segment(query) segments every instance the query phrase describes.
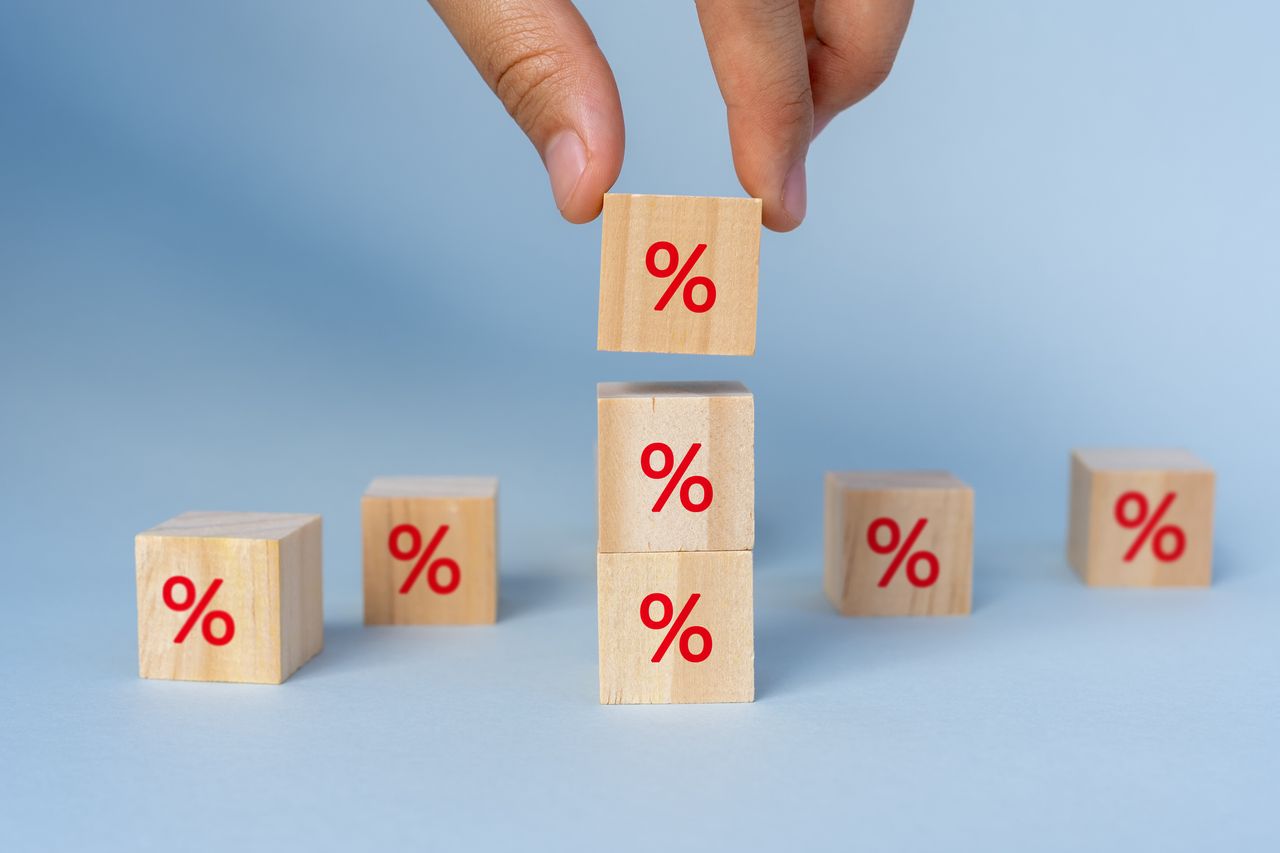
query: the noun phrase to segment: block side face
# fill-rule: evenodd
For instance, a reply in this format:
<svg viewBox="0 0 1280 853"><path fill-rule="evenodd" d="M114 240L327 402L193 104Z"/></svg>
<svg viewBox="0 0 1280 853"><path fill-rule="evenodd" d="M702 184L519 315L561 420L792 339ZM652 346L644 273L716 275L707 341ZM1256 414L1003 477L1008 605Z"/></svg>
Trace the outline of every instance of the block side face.
<svg viewBox="0 0 1280 853"><path fill-rule="evenodd" d="M1144 587L1208 586L1212 579L1214 473L1206 471L1174 470L1161 472L1133 471L1094 472L1089 511L1089 540L1086 578L1089 585ZM1122 502L1125 525L1116 514Z"/></svg>
<svg viewBox="0 0 1280 853"><path fill-rule="evenodd" d="M279 540L315 521L319 516L312 514L226 512L221 511L194 511L184 513L166 521L141 534L154 537L167 536L182 538L198 537L255 540Z"/></svg>
<svg viewBox="0 0 1280 853"><path fill-rule="evenodd" d="M281 680L280 577L277 542L261 540L141 535L136 540L140 675L145 678L262 683L277 683ZM196 616L190 631L178 642L183 625L194 616L201 598L214 586L216 590L201 616ZM216 641L227 635L223 612L235 623L231 639L224 644L209 642L204 633L205 624ZM185 578L172 588L173 609L165 602L164 589L169 578ZM194 590L196 602L189 601L187 590Z"/></svg>
<svg viewBox="0 0 1280 853"><path fill-rule="evenodd" d="M599 400L598 470L599 552L638 552L746 550L754 546L754 401L749 395L728 397L606 398ZM694 453L677 485L663 498L663 493L690 452ZM641 463L648 450L649 472L670 471L663 477L648 477ZM711 482L711 499L708 505L699 477Z"/></svg>
<svg viewBox="0 0 1280 853"><path fill-rule="evenodd" d="M829 472L824 479L824 569L823 588L828 599L838 611L842 608L845 595L847 558L845 521L844 492L836 476Z"/></svg>
<svg viewBox="0 0 1280 853"><path fill-rule="evenodd" d="M1075 452L1070 460L1070 483L1067 544L1067 558L1069 564L1082 580L1088 581L1089 532L1092 525L1092 488L1093 474Z"/></svg>
<svg viewBox="0 0 1280 853"><path fill-rule="evenodd" d="M697 553L603 554L598 557L601 704L744 702L754 701L754 630L751 552L703 552ZM678 616L694 595L698 595L682 629L656 663L653 659ZM663 595L672 602L668 613L662 601L650 601L649 618L653 624L668 622L666 629L650 629L641 619L641 606L649 595ZM697 633L682 640L689 628L705 628L712 638L710 653L703 660L694 660L705 650Z"/></svg>
<svg viewBox="0 0 1280 853"><path fill-rule="evenodd" d="M598 344L600 350L748 355L755 351L761 206L759 200L621 195L605 197L602 236ZM678 273L690 260L694 262L682 285L663 303L664 295ZM662 276L649 272L650 247L663 244L651 258Z"/></svg>
<svg viewBox="0 0 1280 853"><path fill-rule="evenodd" d="M598 326L597 349L603 351L618 351L622 346L626 313L625 289L628 277L627 266L628 234L630 230L631 197L623 194L605 194L602 213L600 281L598 308Z"/></svg>
<svg viewBox="0 0 1280 853"><path fill-rule="evenodd" d="M323 649L323 583L322 522L318 520L276 544L280 566L281 602L280 633L281 637L281 681L287 680L294 672Z"/></svg>
<svg viewBox="0 0 1280 853"><path fill-rule="evenodd" d="M454 625L493 624L497 614L497 498L386 498L365 496L361 506L362 521L365 622L370 625ZM415 570L438 535L439 541L421 570ZM394 554L391 541L393 530L396 534Z"/></svg>
<svg viewBox="0 0 1280 853"><path fill-rule="evenodd" d="M837 608L847 616L922 616L965 615L971 611L972 597L974 491L963 486L955 489L859 491L843 492L844 589ZM906 554L895 569L890 569L899 553ZM937 562L936 573L928 554Z"/></svg>
<svg viewBox="0 0 1280 853"><path fill-rule="evenodd" d="M498 478L483 476L384 476L373 479L364 494L369 497L408 498L491 498L496 498L498 490Z"/></svg>

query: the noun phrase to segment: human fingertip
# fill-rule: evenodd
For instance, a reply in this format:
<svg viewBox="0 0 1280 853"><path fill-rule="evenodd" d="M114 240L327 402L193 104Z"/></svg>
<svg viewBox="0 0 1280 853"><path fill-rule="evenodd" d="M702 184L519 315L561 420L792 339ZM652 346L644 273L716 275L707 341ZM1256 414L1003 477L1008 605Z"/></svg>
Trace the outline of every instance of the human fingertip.
<svg viewBox="0 0 1280 853"><path fill-rule="evenodd" d="M586 171L588 160L586 146L576 131L569 129L555 134L547 145L543 156L556 206L566 218L573 219L571 206L575 193Z"/></svg>
<svg viewBox="0 0 1280 853"><path fill-rule="evenodd" d="M784 180L782 188L782 206L784 211L794 223L793 227L800 224L804 220L807 209L807 183L805 159L801 158L789 170Z"/></svg>

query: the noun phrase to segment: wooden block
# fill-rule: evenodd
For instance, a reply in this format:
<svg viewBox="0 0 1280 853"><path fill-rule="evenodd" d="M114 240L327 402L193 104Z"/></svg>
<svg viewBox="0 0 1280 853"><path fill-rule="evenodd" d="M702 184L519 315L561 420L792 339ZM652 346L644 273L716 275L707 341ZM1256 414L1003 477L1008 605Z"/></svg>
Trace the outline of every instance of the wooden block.
<svg viewBox="0 0 1280 853"><path fill-rule="evenodd" d="M838 610L845 616L967 615L971 610L974 491L960 480L945 472L844 472L825 475L825 593Z"/></svg>
<svg viewBox="0 0 1280 853"><path fill-rule="evenodd" d="M1077 450L1072 453L1068 542L1068 561L1084 581L1091 586L1209 586L1212 578L1212 544L1215 474L1209 466L1185 450Z"/></svg>
<svg viewBox="0 0 1280 853"><path fill-rule="evenodd" d="M491 624L496 621L498 592L497 559L497 479L482 477L408 477L381 477L371 482L362 499L365 624L372 625Z"/></svg>
<svg viewBox="0 0 1280 853"><path fill-rule="evenodd" d="M752 553L747 551L598 554L598 598L600 669L600 700L602 704L749 702L754 700L754 669Z"/></svg>
<svg viewBox="0 0 1280 853"><path fill-rule="evenodd" d="M762 207L760 199L605 194L603 210L598 349L611 351L749 355L755 352L759 255Z"/></svg>
<svg viewBox="0 0 1280 853"><path fill-rule="evenodd" d="M323 648L322 525L320 516L275 513L187 512L135 537L140 676L147 678L280 684Z"/></svg>
<svg viewBox="0 0 1280 853"><path fill-rule="evenodd" d="M752 394L738 382L678 382L674 383L603 383L598 386L598 481L599 525L598 552L722 551L752 549L754 542L754 411Z"/></svg>

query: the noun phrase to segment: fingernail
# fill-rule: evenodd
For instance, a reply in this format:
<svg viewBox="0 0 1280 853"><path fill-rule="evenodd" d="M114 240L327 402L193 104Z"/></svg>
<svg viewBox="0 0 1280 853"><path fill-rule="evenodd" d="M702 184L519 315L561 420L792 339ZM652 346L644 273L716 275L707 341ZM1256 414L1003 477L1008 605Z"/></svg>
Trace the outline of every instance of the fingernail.
<svg viewBox="0 0 1280 853"><path fill-rule="evenodd" d="M573 194L586 168L587 159L585 146L577 133L571 130L559 132L548 144L544 156L544 164L548 172L556 206L563 211Z"/></svg>
<svg viewBox="0 0 1280 853"><path fill-rule="evenodd" d="M806 214L807 202L807 190L805 162L802 158L791 169L786 176L782 190L782 202L784 210L797 222L802 222Z"/></svg>

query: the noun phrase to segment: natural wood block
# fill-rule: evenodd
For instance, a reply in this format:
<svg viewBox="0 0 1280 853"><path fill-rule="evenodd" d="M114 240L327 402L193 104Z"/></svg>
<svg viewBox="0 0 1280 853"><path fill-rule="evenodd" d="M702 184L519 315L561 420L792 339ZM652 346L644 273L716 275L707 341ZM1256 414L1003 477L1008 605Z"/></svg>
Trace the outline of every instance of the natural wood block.
<svg viewBox="0 0 1280 853"><path fill-rule="evenodd" d="M1212 575L1212 542L1215 475L1213 469L1185 450L1095 450L1074 450L1071 461L1070 505L1067 559L1086 584L1097 586L1209 586Z"/></svg>
<svg viewBox="0 0 1280 853"><path fill-rule="evenodd" d="M408 477L381 477L371 482L362 499L365 624L374 625L490 624L496 622L498 591L497 558L497 479L484 477Z"/></svg>
<svg viewBox="0 0 1280 853"><path fill-rule="evenodd" d="M672 383L603 383L598 386L598 481L599 525L598 552L724 551L752 549L754 542L754 411L752 394L738 382L676 382Z"/></svg>
<svg viewBox="0 0 1280 853"><path fill-rule="evenodd" d="M322 525L320 516L276 513L188 512L138 535L135 542L140 675L145 678L262 683L281 683L323 648Z"/></svg>
<svg viewBox="0 0 1280 853"><path fill-rule="evenodd" d="M762 207L760 199L605 194L603 210L598 349L611 351L749 355L755 352L760 232Z"/></svg>
<svg viewBox="0 0 1280 853"><path fill-rule="evenodd" d="M754 700L754 668L752 555L751 551L598 554L598 597L601 704L749 702Z"/></svg>
<svg viewBox="0 0 1280 853"><path fill-rule="evenodd" d="M859 472L827 473L825 483L825 593L838 610L845 616L967 615L971 610L974 494L969 486L946 472L916 472Z"/></svg>

